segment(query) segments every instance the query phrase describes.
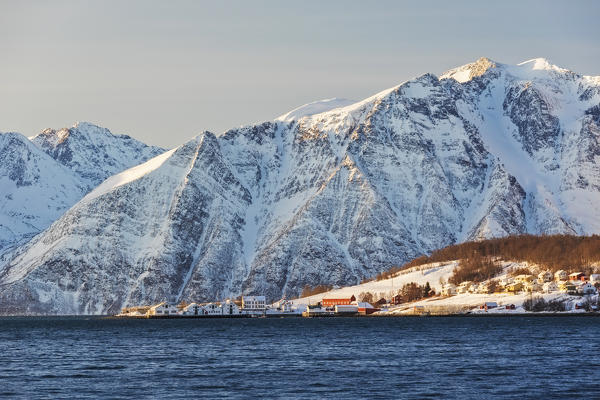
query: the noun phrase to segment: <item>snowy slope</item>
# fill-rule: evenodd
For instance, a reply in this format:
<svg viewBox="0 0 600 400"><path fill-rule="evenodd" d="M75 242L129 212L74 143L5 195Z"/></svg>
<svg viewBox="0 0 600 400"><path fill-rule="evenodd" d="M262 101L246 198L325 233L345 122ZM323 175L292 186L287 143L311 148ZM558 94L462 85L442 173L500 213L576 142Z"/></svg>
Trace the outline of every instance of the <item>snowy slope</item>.
<svg viewBox="0 0 600 400"><path fill-rule="evenodd" d="M85 185L74 172L59 164L35 146L25 137L16 133L1 133L0 139L0 255L2 250L25 241L46 228L63 214L65 210L78 201L85 193L86 189Z"/></svg>
<svg viewBox="0 0 600 400"><path fill-rule="evenodd" d="M419 255L459 241L519 233L600 233L599 192L600 78L581 76L538 59L513 66L482 59L440 76L426 74L354 104L311 104L270 122L231 130L219 136L205 133L175 150L107 180L0 268L0 312L105 313L126 305L159 301L172 295L182 300L211 300L244 294L265 294L271 300L299 294L303 286L324 283L340 286L352 284Z"/></svg>
<svg viewBox="0 0 600 400"><path fill-rule="evenodd" d="M346 99L333 98L329 99L326 99L309 103L299 107L277 118L276 121L289 122L307 116L321 113L353 104L356 102Z"/></svg>
<svg viewBox="0 0 600 400"><path fill-rule="evenodd" d="M315 295L291 300L293 304L315 304L322 301L323 298L344 298L354 296L358 298L361 293L370 293L379 300L381 298L390 298L396 295L401 288L406 284L415 283L422 285L429 283L432 289L439 293L442 288L441 279L445 282L452 276L454 269L459 265L457 261L441 263L426 264L403 271L391 278L378 281L376 280L356 285L348 286L335 289Z"/></svg>

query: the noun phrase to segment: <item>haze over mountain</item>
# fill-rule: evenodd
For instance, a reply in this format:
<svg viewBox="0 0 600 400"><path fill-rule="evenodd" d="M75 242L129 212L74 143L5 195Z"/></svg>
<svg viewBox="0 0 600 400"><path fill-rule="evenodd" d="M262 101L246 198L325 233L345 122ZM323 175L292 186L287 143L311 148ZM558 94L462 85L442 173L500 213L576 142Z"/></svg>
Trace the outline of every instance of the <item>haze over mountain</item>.
<svg viewBox="0 0 600 400"><path fill-rule="evenodd" d="M513 67L483 58L437 77L429 73L356 103L333 99L309 104L269 122L228 131L218 136L206 131L181 146L107 179L56 220L49 228L28 243L6 254L0 268L0 313L110 313L126 305L155 302L175 294L180 300L210 300L243 294L266 294L269 299L297 295L303 286L319 284L345 285L455 242L521 233L564 233L587 234L600 232L600 213L596 206L600 198L600 77L582 76L536 58ZM80 153L79 146L59 147L56 139L33 141L59 161L59 167L76 175L62 186L70 190L58 199L65 205L105 176L96 170L106 157ZM32 168L30 159L21 151L17 164ZM21 175L2 174L17 188ZM109 163L105 173L111 174L125 165ZM40 175L37 185L49 185L46 177ZM89 131L91 141L101 133ZM50 160L38 151L38 159Z"/></svg>

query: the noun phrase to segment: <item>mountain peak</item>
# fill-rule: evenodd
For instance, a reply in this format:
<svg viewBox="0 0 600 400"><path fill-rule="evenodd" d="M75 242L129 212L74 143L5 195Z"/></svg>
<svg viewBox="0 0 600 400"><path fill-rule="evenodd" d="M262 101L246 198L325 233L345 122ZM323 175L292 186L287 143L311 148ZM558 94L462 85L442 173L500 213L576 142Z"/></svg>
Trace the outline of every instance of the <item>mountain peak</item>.
<svg viewBox="0 0 600 400"><path fill-rule="evenodd" d="M79 121L74 124L72 128L78 129L81 130L96 130L107 131L108 129L101 127L98 125L89 122L83 121Z"/></svg>
<svg viewBox="0 0 600 400"><path fill-rule="evenodd" d="M78 122L70 128L63 128L58 130L46 129L31 139L35 145L63 165L74 171L81 177L88 181L91 189L110 176L150 159L162 153L164 149L146 145L126 135L114 135L110 130L88 122Z"/></svg>
<svg viewBox="0 0 600 400"><path fill-rule="evenodd" d="M449 79L451 78L461 83L467 82L474 78L482 75L490 69L496 68L499 64L490 59L486 57L481 57L476 61L457 68L452 69L444 73L440 76L440 80L443 79Z"/></svg>

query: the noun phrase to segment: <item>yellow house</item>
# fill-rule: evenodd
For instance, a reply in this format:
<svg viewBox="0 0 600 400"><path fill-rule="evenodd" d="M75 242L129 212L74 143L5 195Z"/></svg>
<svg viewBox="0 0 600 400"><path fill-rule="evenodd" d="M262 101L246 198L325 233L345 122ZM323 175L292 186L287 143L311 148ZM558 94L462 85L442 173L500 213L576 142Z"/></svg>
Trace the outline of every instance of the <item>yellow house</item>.
<svg viewBox="0 0 600 400"><path fill-rule="evenodd" d="M516 293L522 291L524 286L522 282L513 282L515 283L510 284L506 287L506 291L509 292Z"/></svg>
<svg viewBox="0 0 600 400"><path fill-rule="evenodd" d="M565 293L572 294L576 294L577 292L577 286L568 281L560 281L558 285L560 291Z"/></svg>
<svg viewBox="0 0 600 400"><path fill-rule="evenodd" d="M532 282L533 280L533 276L531 275L523 274L515 277L515 282L528 283Z"/></svg>

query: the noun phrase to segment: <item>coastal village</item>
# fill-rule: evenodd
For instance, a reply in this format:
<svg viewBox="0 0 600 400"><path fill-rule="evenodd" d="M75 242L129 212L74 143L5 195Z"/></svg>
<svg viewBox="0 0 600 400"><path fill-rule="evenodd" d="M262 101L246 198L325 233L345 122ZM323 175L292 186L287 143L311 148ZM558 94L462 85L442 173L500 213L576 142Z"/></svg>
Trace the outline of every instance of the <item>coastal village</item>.
<svg viewBox="0 0 600 400"><path fill-rule="evenodd" d="M117 317L140 318L230 318L275 317L312 317L369 315L379 310L368 303L357 302L355 297L335 299L325 299L318 304L299 307L284 299L272 304L267 304L265 296L242 296L240 302L228 299L223 302L197 303L178 303L164 301L152 306L138 306L123 308L121 312Z"/></svg>
<svg viewBox="0 0 600 400"><path fill-rule="evenodd" d="M485 313L523 313L532 311L577 312L597 312L600 283L600 274L587 275L582 272L542 271L537 274L515 273L513 267L496 279L480 282L465 281L458 284L444 283L444 273L455 266L451 263L446 265L432 264L401 272L390 279L337 289L308 297L290 300L283 299L269 305L265 296L243 296L238 300L227 299L221 302L197 303L172 302L164 301L154 305L124 308L117 317L140 318L211 318L293 317L379 316L472 314ZM394 291L371 293L369 289L384 288L402 285L413 285L420 287L416 282L440 276L437 284L423 285L427 293L409 302L401 294L394 295ZM515 271L524 272L522 268Z"/></svg>

